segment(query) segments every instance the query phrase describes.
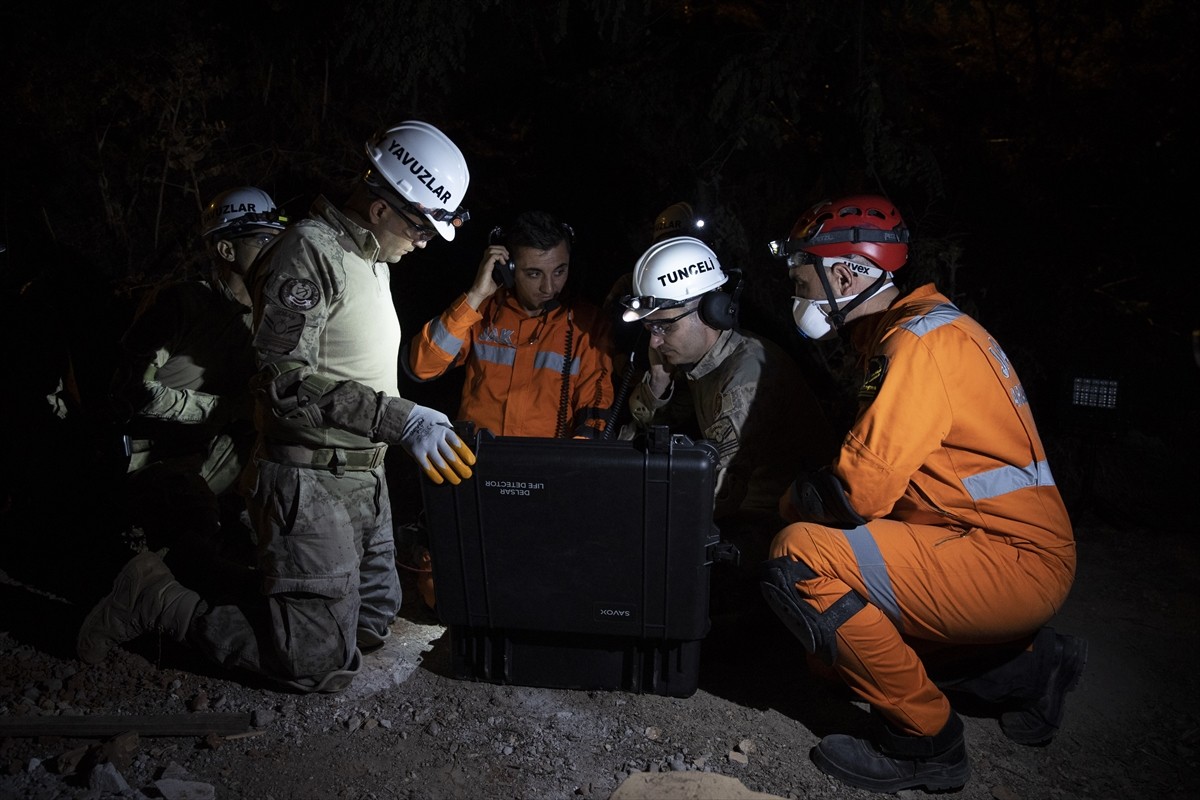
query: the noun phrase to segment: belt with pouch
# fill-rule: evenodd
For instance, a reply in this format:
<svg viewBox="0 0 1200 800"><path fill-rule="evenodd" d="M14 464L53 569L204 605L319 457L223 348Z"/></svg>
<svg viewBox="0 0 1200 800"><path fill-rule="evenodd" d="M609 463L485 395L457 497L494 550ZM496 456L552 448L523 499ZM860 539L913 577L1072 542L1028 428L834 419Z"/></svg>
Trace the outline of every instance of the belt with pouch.
<svg viewBox="0 0 1200 800"><path fill-rule="evenodd" d="M257 456L266 460L298 467L329 470L335 474L341 474L347 471L369 471L384 464L387 446L383 445L368 449L318 448L267 441L260 443L257 449Z"/></svg>

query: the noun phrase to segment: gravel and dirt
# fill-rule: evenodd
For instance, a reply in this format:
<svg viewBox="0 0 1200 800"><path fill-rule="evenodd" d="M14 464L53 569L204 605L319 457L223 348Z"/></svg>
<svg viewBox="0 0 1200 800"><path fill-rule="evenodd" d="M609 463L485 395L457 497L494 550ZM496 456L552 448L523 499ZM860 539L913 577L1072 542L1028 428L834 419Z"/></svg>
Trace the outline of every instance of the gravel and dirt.
<svg viewBox="0 0 1200 800"><path fill-rule="evenodd" d="M397 798L614 798L866 798L870 793L844 786L818 772L807 753L824 733L855 729L866 717L865 706L808 673L799 647L764 607L716 618L703 646L698 690L688 697L500 685L453 678L447 633L406 584L406 606L388 643L366 657L363 671L348 691L333 695L296 695L238 679L201 663L180 646L152 634L118 649L102 664L88 667L74 658L74 634L102 581L14 560L8 547L0 589L0 792L3 798ZM1194 532L1112 524L1085 514L1077 522L1080 562L1074 590L1054 626L1089 639L1091 656L1057 739L1045 748L1022 747L1004 738L990 709L962 708L974 774L958 795L967 800L1019 800L1087 798L1189 798L1197 796L1200 735L1200 678L1197 673L1198 561ZM87 736L60 726L108 721L116 726Z"/></svg>

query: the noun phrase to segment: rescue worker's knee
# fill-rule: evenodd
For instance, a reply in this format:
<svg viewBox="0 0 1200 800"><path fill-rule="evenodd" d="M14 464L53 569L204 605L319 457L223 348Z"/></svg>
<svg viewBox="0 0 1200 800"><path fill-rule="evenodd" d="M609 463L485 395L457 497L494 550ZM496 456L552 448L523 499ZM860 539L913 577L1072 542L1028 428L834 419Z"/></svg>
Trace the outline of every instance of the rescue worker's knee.
<svg viewBox="0 0 1200 800"><path fill-rule="evenodd" d="M803 562L784 556L762 562L760 585L765 600L785 625L800 641L807 651L831 666L836 658L836 631L842 624L865 606L865 601L855 590L850 590L823 613L818 612L803 599L795 587L796 582L818 577L811 567Z"/></svg>

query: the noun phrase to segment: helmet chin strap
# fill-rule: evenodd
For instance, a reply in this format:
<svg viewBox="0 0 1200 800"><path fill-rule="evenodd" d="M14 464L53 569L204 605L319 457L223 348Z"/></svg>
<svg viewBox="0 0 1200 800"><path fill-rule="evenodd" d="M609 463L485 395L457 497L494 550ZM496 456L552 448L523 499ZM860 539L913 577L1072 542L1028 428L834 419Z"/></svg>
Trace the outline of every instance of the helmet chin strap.
<svg viewBox="0 0 1200 800"><path fill-rule="evenodd" d="M830 309L828 317L835 330L842 332L848 314L858 307L864 302L890 283L890 277L887 271L878 276L872 284L859 293L844 306L839 308L825 269L818 269L817 271L827 297Z"/></svg>

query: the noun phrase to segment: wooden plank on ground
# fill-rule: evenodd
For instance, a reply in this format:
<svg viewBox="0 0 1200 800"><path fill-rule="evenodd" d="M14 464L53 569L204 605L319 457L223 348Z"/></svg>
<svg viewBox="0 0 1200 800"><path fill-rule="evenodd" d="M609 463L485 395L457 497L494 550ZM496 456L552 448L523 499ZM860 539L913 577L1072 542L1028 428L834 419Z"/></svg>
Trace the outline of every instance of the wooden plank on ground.
<svg viewBox="0 0 1200 800"><path fill-rule="evenodd" d="M251 715L247 713L191 713L185 714L151 715L96 715L0 717L0 738L7 737L14 738L44 736L80 737L107 737L131 731L147 737L179 737L202 736L211 734L228 735L246 732L251 728Z"/></svg>

